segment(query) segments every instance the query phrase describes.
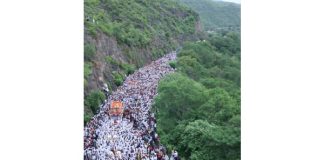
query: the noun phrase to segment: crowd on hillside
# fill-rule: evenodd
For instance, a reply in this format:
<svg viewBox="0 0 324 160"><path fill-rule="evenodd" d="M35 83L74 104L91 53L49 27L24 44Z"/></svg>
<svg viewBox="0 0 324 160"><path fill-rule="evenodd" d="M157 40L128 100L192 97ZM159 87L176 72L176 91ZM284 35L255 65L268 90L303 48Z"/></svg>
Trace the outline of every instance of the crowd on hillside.
<svg viewBox="0 0 324 160"><path fill-rule="evenodd" d="M168 160L170 159L179 160L178 152L174 151L168 156L166 148L160 144L159 136L157 133L155 113L151 109L152 102L154 97L157 93L157 89L158 81L165 75L175 70L169 66L168 62L176 58L176 53L173 52L163 57L140 69L133 74L128 76L125 80L122 86L118 87L116 91L112 93L100 108L100 112L92 118L90 122L86 126L84 132L84 159L87 160ZM123 113L119 116L110 115L108 111L112 101L122 101L124 108Z"/></svg>

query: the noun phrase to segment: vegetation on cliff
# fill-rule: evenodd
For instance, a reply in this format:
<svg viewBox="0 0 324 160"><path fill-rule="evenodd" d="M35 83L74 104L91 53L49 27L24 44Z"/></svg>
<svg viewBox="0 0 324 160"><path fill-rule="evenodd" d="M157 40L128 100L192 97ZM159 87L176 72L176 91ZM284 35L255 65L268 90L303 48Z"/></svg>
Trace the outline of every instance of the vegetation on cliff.
<svg viewBox="0 0 324 160"><path fill-rule="evenodd" d="M148 45L156 38L161 38L166 39L182 34L192 34L196 31L194 27L199 15L174 1L170 0L105 0L101 1L97 0L85 0L85 22L86 32L95 37L99 30L110 36L113 36L117 38L118 42L126 44L130 46L136 46L143 47Z"/></svg>

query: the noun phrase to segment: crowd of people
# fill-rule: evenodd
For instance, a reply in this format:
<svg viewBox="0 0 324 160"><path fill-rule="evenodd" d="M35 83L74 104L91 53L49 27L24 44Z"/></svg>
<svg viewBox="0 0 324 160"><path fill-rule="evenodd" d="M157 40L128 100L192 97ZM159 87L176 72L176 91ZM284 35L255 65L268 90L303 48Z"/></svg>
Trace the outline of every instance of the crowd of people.
<svg viewBox="0 0 324 160"><path fill-rule="evenodd" d="M174 150L169 157L166 150L166 149L160 142L159 136L157 132L157 128L155 113L151 109L154 97L157 93L157 89L158 81L165 75L175 71L168 63L176 58L176 53L172 52L144 67L140 69L133 74L128 76L125 80L122 86L118 87L116 91L109 95L105 103L101 106L98 114L94 116L86 126L84 132L84 159L87 160L168 160L170 159L179 160L178 153ZM109 111L110 107L112 101L121 101L123 104L123 112L119 115L111 115Z"/></svg>

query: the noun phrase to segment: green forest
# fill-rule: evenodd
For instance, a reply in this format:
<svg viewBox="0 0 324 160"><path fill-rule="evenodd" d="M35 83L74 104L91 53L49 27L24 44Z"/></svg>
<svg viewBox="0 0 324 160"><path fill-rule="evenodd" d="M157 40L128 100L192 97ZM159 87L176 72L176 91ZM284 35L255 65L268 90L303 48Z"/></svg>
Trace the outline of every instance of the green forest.
<svg viewBox="0 0 324 160"><path fill-rule="evenodd" d="M238 33L230 32L223 35L219 34L210 35L205 41L189 42L185 44L179 54L176 62L172 62L169 64L177 69L176 73L168 75L159 84L158 91L153 110L157 112L158 122L158 131L161 136L161 143L167 146L168 150L176 149L184 159L199 160L203 160L240 159L240 61L240 36Z"/></svg>
<svg viewBox="0 0 324 160"><path fill-rule="evenodd" d="M234 31L240 31L240 21L241 17L240 14L241 12L240 5L238 4L227 2L220 1L206 0L178 0L182 3L186 5L194 10L198 13L200 17L205 30L208 31L229 31L227 30Z"/></svg>
<svg viewBox="0 0 324 160"><path fill-rule="evenodd" d="M170 38L184 33L187 34L193 34L195 31L193 27L195 22L198 17L198 14L184 6L178 4L176 1L170 0L165 1L159 0L101 0L103 1L96 0L85 0L85 16L86 20L85 23L86 32L95 37L99 31L103 32L108 35L116 37L119 43L123 43L129 45L129 46L144 47L150 44L155 37ZM178 18L180 17L185 17L182 19Z"/></svg>

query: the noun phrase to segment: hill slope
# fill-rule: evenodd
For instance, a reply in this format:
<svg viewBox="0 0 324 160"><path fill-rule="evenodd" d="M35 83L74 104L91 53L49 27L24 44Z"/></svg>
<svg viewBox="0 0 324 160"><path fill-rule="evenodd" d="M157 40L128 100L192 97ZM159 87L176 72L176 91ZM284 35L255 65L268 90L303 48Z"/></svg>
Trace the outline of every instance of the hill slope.
<svg viewBox="0 0 324 160"><path fill-rule="evenodd" d="M100 104L105 98L102 88L107 85L110 90L114 90L119 85L121 85L127 74L134 72L134 70L169 52L169 51L174 50L186 40L195 39L195 34L200 31L199 17L197 13L173 0L85 0L84 7L84 31L84 87L85 123L98 109Z"/></svg>
<svg viewBox="0 0 324 160"><path fill-rule="evenodd" d="M227 2L220 1L204 0L178 0L182 3L186 5L196 11L200 15L202 23L204 27L204 30L210 30L229 29L231 30L240 28L240 5L238 4Z"/></svg>
<svg viewBox="0 0 324 160"><path fill-rule="evenodd" d="M158 93L154 100L153 109L156 113L158 128L158 133L162 144L166 146L169 151L175 148L178 152L182 159L199 160L239 160L241 147L240 108L241 97L240 81L241 77L240 72L240 34L231 32L225 35L215 34L202 41L186 43L177 57L172 66L176 67L176 72L168 75L159 82L158 89Z"/></svg>

